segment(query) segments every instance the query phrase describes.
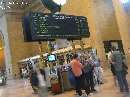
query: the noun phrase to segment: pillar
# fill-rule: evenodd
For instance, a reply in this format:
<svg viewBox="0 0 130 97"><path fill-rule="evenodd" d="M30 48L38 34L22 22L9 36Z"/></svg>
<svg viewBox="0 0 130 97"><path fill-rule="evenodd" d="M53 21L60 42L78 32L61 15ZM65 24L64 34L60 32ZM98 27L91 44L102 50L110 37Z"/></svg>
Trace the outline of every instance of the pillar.
<svg viewBox="0 0 130 97"><path fill-rule="evenodd" d="M96 0L97 1L97 2L94 2L96 1L94 0L90 0L88 3L88 13L89 13L87 17L88 17L88 21L89 27L91 34L93 47L97 49L97 53L99 58L100 58L102 66L104 67L108 67L106 65L107 61L106 60L106 56L105 52L104 45L102 37L102 33L100 27L100 19L101 19L99 14L98 16L98 8L95 7L97 7L97 3L98 2L100 1L101 0Z"/></svg>
<svg viewBox="0 0 130 97"><path fill-rule="evenodd" d="M7 76L9 79L12 78L12 69L11 56L9 42L8 35L7 26L6 15L4 15L0 17L0 28L1 34L3 38L3 46L4 50L5 62L6 68Z"/></svg>
<svg viewBox="0 0 130 97"><path fill-rule="evenodd" d="M130 1L128 0L111 0L113 1L113 5L115 9L115 13L117 21L118 26L122 41L123 45L123 46L127 60L128 63L130 63L130 13L129 15L128 10L130 3Z"/></svg>

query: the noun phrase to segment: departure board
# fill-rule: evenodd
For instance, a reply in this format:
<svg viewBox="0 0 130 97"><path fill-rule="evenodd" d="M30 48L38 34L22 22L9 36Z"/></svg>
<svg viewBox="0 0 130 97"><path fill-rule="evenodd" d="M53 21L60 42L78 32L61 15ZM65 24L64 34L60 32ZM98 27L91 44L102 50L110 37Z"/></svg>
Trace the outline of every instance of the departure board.
<svg viewBox="0 0 130 97"><path fill-rule="evenodd" d="M48 13L46 14L38 12L32 12L34 13L30 13L29 16L30 26L31 32L27 32L30 33L31 33L32 39L33 40L35 41L40 40L57 39L78 39L84 37L89 37L90 35L89 29L88 27L87 18L82 16L65 15L63 14L54 14Z"/></svg>

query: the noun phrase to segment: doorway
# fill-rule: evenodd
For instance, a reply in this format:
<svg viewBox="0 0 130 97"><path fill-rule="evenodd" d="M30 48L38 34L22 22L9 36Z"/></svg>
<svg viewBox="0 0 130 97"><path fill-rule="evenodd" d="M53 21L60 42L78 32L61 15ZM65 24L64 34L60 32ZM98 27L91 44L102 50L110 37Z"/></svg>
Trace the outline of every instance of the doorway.
<svg viewBox="0 0 130 97"><path fill-rule="evenodd" d="M1 34L0 37L0 71L6 71L5 58L5 53L4 50L5 52L4 47L3 35ZM2 33L1 31L0 34L1 33Z"/></svg>

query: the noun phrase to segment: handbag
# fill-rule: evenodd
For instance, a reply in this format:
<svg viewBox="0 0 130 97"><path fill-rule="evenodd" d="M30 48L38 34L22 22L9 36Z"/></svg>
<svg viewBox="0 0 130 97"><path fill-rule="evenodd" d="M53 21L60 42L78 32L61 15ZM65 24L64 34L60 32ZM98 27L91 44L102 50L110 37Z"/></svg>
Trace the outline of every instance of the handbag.
<svg viewBox="0 0 130 97"><path fill-rule="evenodd" d="M123 61L122 66L123 72L125 75L128 74L128 67Z"/></svg>

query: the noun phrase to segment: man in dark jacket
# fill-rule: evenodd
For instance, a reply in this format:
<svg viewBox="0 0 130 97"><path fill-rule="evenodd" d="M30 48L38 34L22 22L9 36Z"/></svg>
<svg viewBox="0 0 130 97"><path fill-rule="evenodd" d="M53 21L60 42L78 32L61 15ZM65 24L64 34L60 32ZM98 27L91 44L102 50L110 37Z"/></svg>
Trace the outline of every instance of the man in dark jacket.
<svg viewBox="0 0 130 97"><path fill-rule="evenodd" d="M97 91L94 89L94 78L93 80L94 74L93 76L94 65L92 59L91 60L89 56L88 58L85 58L84 70L86 81L88 85L87 86L87 91L88 93L93 92Z"/></svg>

